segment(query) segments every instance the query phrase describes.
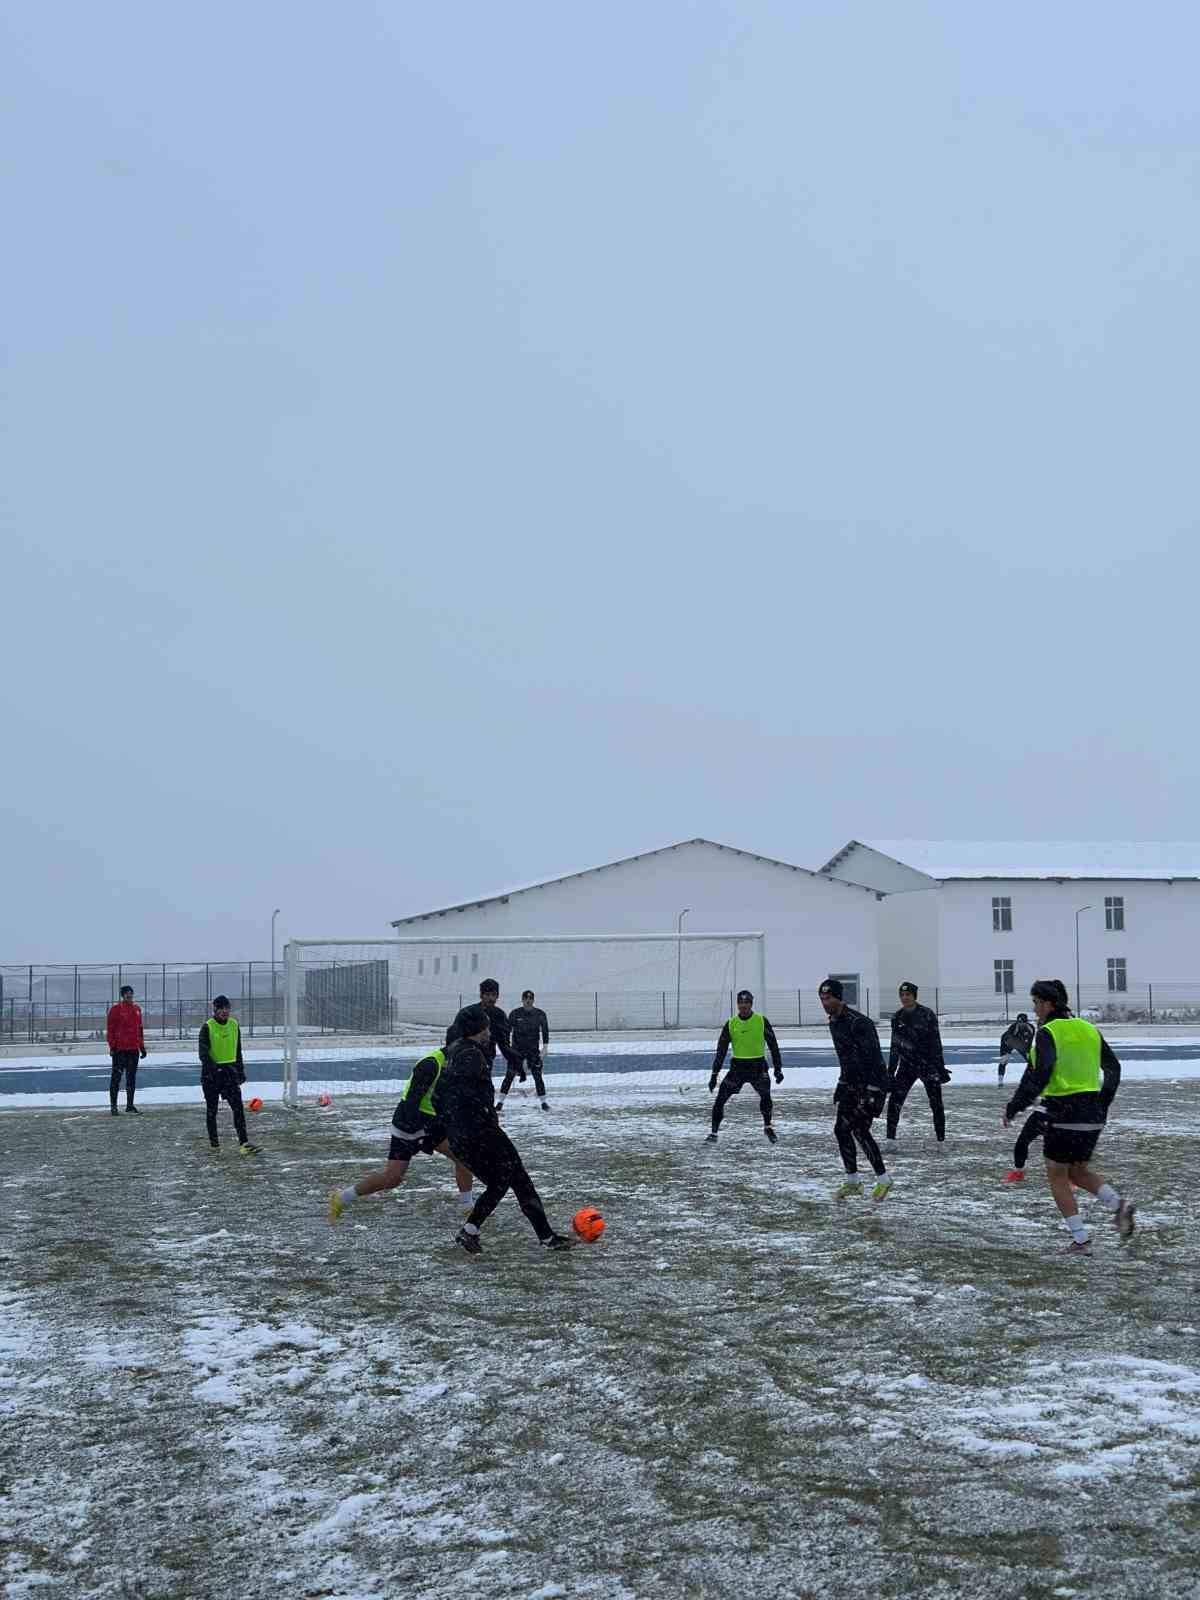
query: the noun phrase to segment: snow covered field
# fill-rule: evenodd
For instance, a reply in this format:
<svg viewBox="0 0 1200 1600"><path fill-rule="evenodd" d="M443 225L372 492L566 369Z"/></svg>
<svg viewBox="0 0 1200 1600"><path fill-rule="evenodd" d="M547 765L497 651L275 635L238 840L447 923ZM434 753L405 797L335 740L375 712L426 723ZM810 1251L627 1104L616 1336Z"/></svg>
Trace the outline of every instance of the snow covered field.
<svg viewBox="0 0 1200 1600"><path fill-rule="evenodd" d="M1142 1202L1141 1230L1126 1251L1101 1217L1093 1259L1066 1259L1036 1158L1022 1190L1000 1188L1012 1138L997 1127L1001 1096L982 1068L957 1069L947 1097L952 1142L938 1152L918 1087L905 1109L892 1198L881 1208L828 1198L837 1173L825 1068L791 1078L779 1095L780 1145L767 1146L748 1095L732 1101L719 1147L703 1145L709 1096L621 1077L561 1085L550 1117L526 1099L509 1106L508 1125L560 1227L580 1204L597 1204L610 1223L603 1242L557 1258L541 1252L510 1198L488 1226L481 1260L457 1252L449 1166L421 1158L397 1196L362 1203L332 1229L324 1196L380 1159L391 1103L355 1097L329 1116L268 1107L252 1124L264 1156L210 1155L196 1106L150 1105L141 1120L75 1106L5 1113L0 1267L0 1577L6 1596L251 1600L260 1596L638 1600L673 1596L837 1597L1179 1597L1195 1594L1200 1554L1200 1258L1191 1208L1200 1147L1200 1099L1193 1062L1131 1064L1098 1163Z"/></svg>

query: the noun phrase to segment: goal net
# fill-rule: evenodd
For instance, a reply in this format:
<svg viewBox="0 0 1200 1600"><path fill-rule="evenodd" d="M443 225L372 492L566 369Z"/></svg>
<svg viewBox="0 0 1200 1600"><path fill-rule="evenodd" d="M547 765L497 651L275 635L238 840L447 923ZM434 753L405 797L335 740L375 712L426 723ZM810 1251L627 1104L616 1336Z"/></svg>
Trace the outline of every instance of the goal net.
<svg viewBox="0 0 1200 1600"><path fill-rule="evenodd" d="M525 990L534 990L536 1006L547 1013L553 1043L546 1061L547 1084L579 1070L635 1070L623 1062L621 1039L636 1030L669 1034L659 1054L677 1056L687 1031L710 1037L694 1049L708 1049L743 986L765 993L764 935L753 932L651 936L579 935L456 938L402 938L360 941L293 940L285 946L286 1026L284 1098L292 1107L329 1094L398 1092L417 1057L440 1043L459 1008L478 1000L480 983L489 977L500 985L500 1008L512 1013ZM651 1060L656 1053L645 1040L627 1058Z"/></svg>

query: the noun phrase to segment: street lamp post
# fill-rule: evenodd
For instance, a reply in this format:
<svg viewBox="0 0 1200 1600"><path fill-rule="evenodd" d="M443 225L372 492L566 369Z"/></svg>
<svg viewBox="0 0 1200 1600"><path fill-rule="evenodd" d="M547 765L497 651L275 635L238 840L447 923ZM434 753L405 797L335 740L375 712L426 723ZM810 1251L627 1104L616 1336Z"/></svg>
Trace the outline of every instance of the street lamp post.
<svg viewBox="0 0 1200 1600"><path fill-rule="evenodd" d="M1079 916L1084 912L1092 908L1090 904L1076 910L1074 914L1075 922L1075 954L1076 976L1076 1016L1081 1014L1080 954Z"/></svg>
<svg viewBox="0 0 1200 1600"><path fill-rule="evenodd" d="M678 913L677 920L677 973L676 996L676 1029L680 1027L681 999L681 978L682 926L683 920L690 912L690 908L685 908Z"/></svg>
<svg viewBox="0 0 1200 1600"><path fill-rule="evenodd" d="M280 913L280 908L274 908L271 918L271 964L272 998L271 1029L273 1036L276 1030L276 920Z"/></svg>

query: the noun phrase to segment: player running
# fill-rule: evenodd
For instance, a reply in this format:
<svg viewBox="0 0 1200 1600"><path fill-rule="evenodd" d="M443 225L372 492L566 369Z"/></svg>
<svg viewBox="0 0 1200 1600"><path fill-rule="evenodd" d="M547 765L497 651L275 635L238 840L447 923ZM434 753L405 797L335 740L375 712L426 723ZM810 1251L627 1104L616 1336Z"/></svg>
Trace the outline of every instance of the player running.
<svg viewBox="0 0 1200 1600"><path fill-rule="evenodd" d="M394 1112L388 1156L385 1166L371 1172L352 1186L332 1191L329 1198L330 1221L336 1223L354 1200L395 1189L404 1181L411 1161L417 1153L440 1153L454 1164L460 1206L469 1207L472 1203L472 1178L470 1172L452 1157L447 1139L445 1126L437 1120L431 1096L447 1060L444 1049L434 1049L416 1063Z"/></svg>
<svg viewBox="0 0 1200 1600"><path fill-rule="evenodd" d="M502 1107L514 1077L518 1075L523 1083L526 1067L533 1076L535 1089L543 1112L549 1110L542 1070L545 1056L549 1047L550 1034L546 1013L534 1005L535 995L531 989L522 993L522 1005L509 1014L511 1056L501 1085L497 1106L498 1112Z"/></svg>
<svg viewBox="0 0 1200 1600"><path fill-rule="evenodd" d="M1014 1145L1013 1166L1005 1175L1002 1182L1007 1185L1023 1182L1025 1176L1025 1168L1031 1143L1044 1137L1048 1121L1046 1114L1042 1111L1036 1109L1026 1121L1019 1133Z"/></svg>
<svg viewBox="0 0 1200 1600"><path fill-rule="evenodd" d="M893 1014L888 1068L892 1084L886 1112L886 1138L895 1141L902 1108L911 1089L918 1080L923 1084L931 1110L936 1140L940 1145L945 1139L945 1112L941 1086L951 1078L945 1066L937 1014L929 1008L918 1003L918 985L906 981L899 986L900 1009Z"/></svg>
<svg viewBox="0 0 1200 1600"><path fill-rule="evenodd" d="M1034 1040L1035 1030L1026 1013L1018 1013L1016 1020L1005 1030L1000 1039L998 1069L998 1083L1004 1085L1006 1067L1012 1054L1018 1054L1023 1061L1028 1061L1030 1048Z"/></svg>
<svg viewBox="0 0 1200 1600"><path fill-rule="evenodd" d="M727 1053L732 1046L732 1061L718 1092L711 1112L711 1130L705 1142L716 1142L727 1102L749 1084L759 1096L765 1136L771 1144L777 1143L777 1135L772 1125L773 1106L765 1051L770 1050L776 1084L783 1084L783 1073L780 1049L771 1022L753 1009L754 995L748 990L742 990L736 996L736 1013L724 1025L718 1040L708 1087L710 1093L716 1091L718 1078Z"/></svg>
<svg viewBox="0 0 1200 1600"><path fill-rule="evenodd" d="M870 1124L883 1108L887 1094L888 1080L875 1025L870 1018L845 1004L841 980L830 976L819 986L819 999L829 1019L830 1034L839 1060L840 1076L833 1096L837 1109L834 1131L846 1176L833 1198L842 1199L863 1194L862 1183L857 1174L856 1142L876 1174L871 1196L876 1204L884 1201L894 1184L877 1144L870 1131Z"/></svg>
<svg viewBox="0 0 1200 1600"><path fill-rule="evenodd" d="M1058 979L1035 981L1030 992L1038 1022L1027 1068L1002 1117L1004 1126L1041 1095L1046 1118L1044 1149L1049 1189L1072 1237L1067 1253L1091 1255L1091 1238L1079 1212L1074 1192L1079 1187L1094 1196L1112 1213L1122 1244L1134 1234L1136 1209L1088 1165L1106 1121L1108 1109L1120 1083L1121 1064L1101 1034L1089 1021L1071 1015L1065 985Z"/></svg>
<svg viewBox="0 0 1200 1600"><path fill-rule="evenodd" d="M489 1037L489 1011L484 1005L466 1007L455 1019L456 1044L433 1090L433 1102L438 1119L445 1124L452 1155L486 1186L455 1238L467 1254L478 1255L482 1250L480 1230L510 1188L540 1241L552 1250L569 1250L573 1241L556 1233L549 1223L542 1203L514 1145L499 1125L495 1105L495 1091L486 1048Z"/></svg>

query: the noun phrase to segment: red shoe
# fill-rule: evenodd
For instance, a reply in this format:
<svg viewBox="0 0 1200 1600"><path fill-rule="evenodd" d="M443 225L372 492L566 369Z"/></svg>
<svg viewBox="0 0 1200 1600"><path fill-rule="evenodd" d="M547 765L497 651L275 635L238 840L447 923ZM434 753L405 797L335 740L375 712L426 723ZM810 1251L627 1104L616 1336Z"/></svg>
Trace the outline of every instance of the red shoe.
<svg viewBox="0 0 1200 1600"><path fill-rule="evenodd" d="M1008 1171L1005 1175L1002 1181L1005 1185L1014 1184L1023 1181L1025 1177L1025 1170L1015 1168Z"/></svg>

